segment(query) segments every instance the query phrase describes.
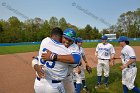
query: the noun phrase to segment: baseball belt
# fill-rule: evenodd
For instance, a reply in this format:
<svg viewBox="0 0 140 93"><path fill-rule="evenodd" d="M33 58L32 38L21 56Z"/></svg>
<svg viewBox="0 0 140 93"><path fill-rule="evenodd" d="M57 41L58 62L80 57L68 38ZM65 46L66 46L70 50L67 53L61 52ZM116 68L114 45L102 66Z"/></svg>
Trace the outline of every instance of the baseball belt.
<svg viewBox="0 0 140 93"><path fill-rule="evenodd" d="M52 83L60 83L62 81L58 80L52 80ZM39 82L40 80L40 78L38 77L36 77Z"/></svg>

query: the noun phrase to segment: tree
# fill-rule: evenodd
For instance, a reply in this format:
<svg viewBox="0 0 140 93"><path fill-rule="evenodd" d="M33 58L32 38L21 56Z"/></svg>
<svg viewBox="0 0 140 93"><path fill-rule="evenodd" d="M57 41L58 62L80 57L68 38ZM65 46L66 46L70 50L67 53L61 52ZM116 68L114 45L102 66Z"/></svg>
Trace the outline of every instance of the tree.
<svg viewBox="0 0 140 93"><path fill-rule="evenodd" d="M62 17L59 21L59 26L63 31L67 28L68 28L67 22L66 22L65 18Z"/></svg>
<svg viewBox="0 0 140 93"><path fill-rule="evenodd" d="M90 40L91 39L92 27L88 24L87 24L84 30L85 30L85 39L89 39Z"/></svg>
<svg viewBox="0 0 140 93"><path fill-rule="evenodd" d="M51 17L50 21L49 19L49 24L51 28L51 29L55 27L59 26L58 23L58 19L55 17Z"/></svg>
<svg viewBox="0 0 140 93"><path fill-rule="evenodd" d="M22 38L21 33L22 33L21 30L21 22L17 19L19 18L13 16L9 18L8 21L8 22L10 26L9 32L7 32L11 35L8 37L10 40L9 42L21 42L22 41L21 36Z"/></svg>

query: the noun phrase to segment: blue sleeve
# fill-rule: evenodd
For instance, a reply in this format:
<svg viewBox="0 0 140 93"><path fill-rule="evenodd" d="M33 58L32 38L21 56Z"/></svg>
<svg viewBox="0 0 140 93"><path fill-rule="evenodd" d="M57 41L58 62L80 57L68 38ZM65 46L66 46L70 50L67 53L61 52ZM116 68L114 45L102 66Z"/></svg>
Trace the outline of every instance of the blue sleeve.
<svg viewBox="0 0 140 93"><path fill-rule="evenodd" d="M75 64L79 64L81 59L81 56L78 54L72 54L73 58L74 58L74 62Z"/></svg>

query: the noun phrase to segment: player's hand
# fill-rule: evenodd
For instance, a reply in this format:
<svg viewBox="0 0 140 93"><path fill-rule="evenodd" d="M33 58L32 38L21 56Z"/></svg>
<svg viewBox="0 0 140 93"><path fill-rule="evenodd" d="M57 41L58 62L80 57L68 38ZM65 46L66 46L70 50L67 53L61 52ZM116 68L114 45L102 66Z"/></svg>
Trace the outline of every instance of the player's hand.
<svg viewBox="0 0 140 93"><path fill-rule="evenodd" d="M114 58L110 59L110 66L114 66L115 64Z"/></svg>
<svg viewBox="0 0 140 93"><path fill-rule="evenodd" d="M52 52L48 50L44 53L42 53L41 57L44 61L48 60L46 61L50 61L50 57L52 53Z"/></svg>
<svg viewBox="0 0 140 93"><path fill-rule="evenodd" d="M43 65L40 65L36 64L35 63L34 68L40 78L44 78L45 76L44 70L42 69L43 67Z"/></svg>
<svg viewBox="0 0 140 93"><path fill-rule="evenodd" d="M79 66L78 65L75 69L74 67L74 73L76 73L80 74L81 72L81 70Z"/></svg>
<svg viewBox="0 0 140 93"><path fill-rule="evenodd" d="M121 65L123 66L120 66L121 71L122 70L127 67L126 65Z"/></svg>

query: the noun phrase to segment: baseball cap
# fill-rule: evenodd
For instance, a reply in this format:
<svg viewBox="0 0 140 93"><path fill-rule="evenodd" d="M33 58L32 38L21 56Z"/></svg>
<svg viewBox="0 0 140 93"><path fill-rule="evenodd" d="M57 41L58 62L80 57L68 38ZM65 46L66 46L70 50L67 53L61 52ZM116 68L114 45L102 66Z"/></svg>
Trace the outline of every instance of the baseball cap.
<svg viewBox="0 0 140 93"><path fill-rule="evenodd" d="M76 38L76 42L82 43L83 42L82 38L78 37Z"/></svg>
<svg viewBox="0 0 140 93"><path fill-rule="evenodd" d="M118 40L118 42L122 42L129 41L127 37L125 36L120 36Z"/></svg>
<svg viewBox="0 0 140 93"><path fill-rule="evenodd" d="M67 28L65 31L64 29L63 36L73 41L75 41L76 33L76 31L71 28Z"/></svg>
<svg viewBox="0 0 140 93"><path fill-rule="evenodd" d="M104 36L101 37L102 40L107 40L108 38L108 37L104 35Z"/></svg>

